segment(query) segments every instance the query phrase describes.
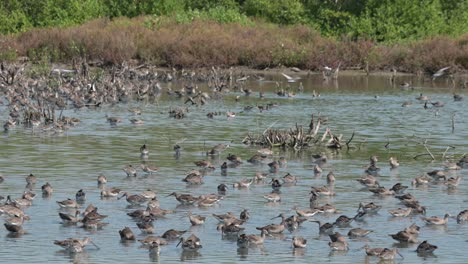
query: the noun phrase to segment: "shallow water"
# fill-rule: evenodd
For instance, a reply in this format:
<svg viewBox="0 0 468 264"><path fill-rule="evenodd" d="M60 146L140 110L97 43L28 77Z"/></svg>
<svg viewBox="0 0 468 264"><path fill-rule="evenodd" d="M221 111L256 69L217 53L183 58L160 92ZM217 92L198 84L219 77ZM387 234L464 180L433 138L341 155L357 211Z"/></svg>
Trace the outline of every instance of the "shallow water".
<svg viewBox="0 0 468 264"><path fill-rule="evenodd" d="M413 178L431 170L443 168L442 155L458 160L468 149L468 134L467 101L453 102L452 92L468 95L466 91L452 88L444 79L434 83L412 80L416 87L407 91L391 85L385 77L342 76L338 81L323 82L321 76L315 75L303 78L304 91L291 98L276 96L276 81L295 90L299 83L285 83L281 75L271 75L261 82L252 79L244 85L255 91L264 90L266 98L260 99L257 92L246 98L240 91L232 93L201 107L191 107L186 119L176 120L169 117L167 112L172 107L183 105L183 100L171 98L164 94L155 101L133 102L97 109L67 110L62 114L82 119L78 126L59 134L44 132L39 128L17 127L1 137L0 172L6 179L0 186L0 195L18 198L25 189L25 176L32 172L39 178L33 189L38 195L31 206L24 211L32 218L24 224L27 234L12 238L4 228L0 228L0 259L6 263L61 263L65 262L96 263L128 262L141 263L157 261L164 263L187 261L193 263L266 263L277 262L378 263L377 257L367 257L361 248L367 243L372 247L399 247L404 259L396 258L396 263L466 263L468 224L458 224L451 218L446 226L437 227L426 226L418 216L410 218L392 218L386 211L402 206L396 198L378 197L363 189L355 180L363 175L369 156L378 155L380 168L379 182L388 188L398 181L408 186ZM255 227L279 222L279 218L270 220L279 214L294 215L293 206L308 208L310 186L326 185L326 174L332 170L337 178L335 185L336 196L320 198L320 204L333 203L341 213L330 215L315 215L315 219L332 223L340 214L354 216L359 202L374 202L384 207L378 213L350 225L375 231L363 239L348 239L351 249L347 252L331 252L328 246L329 237L319 234L317 224L306 222L293 233L286 231L282 237L265 241L264 247L238 251L235 241L222 238L216 228L217 220L210 215L231 211L238 215L243 208L249 208L252 218L244 225L247 234L258 233ZM177 213L155 221L156 234L160 235L168 229L187 230L199 236L204 247L197 253L183 252L174 242L162 247L160 257L151 256L138 242L121 244L118 231L128 225L140 240L145 237L126 213L138 208L130 208L124 199L100 199L96 179L100 172L108 177L107 187L118 187L132 194L151 188L156 191L163 209L175 209ZM245 162L257 149L240 143L247 133L261 133L268 127L289 128L297 124L308 127L311 115L319 112L328 118L328 125L334 134L342 134L346 140L355 132L351 150L332 151L323 147L313 147L299 152L276 149L273 157L257 166ZM231 184L241 179L252 177L256 171L268 172L267 163L281 156L287 157L287 165L268 177L281 177L288 172L299 177L298 185L281 188L282 201L276 204L266 203L262 196L272 191L269 184L256 184L247 189L230 189L219 205L211 208L181 207L174 197L165 197L173 191L198 195L216 192L216 186L221 183ZM457 189L449 190L442 184L432 184L422 187L409 187L408 191L417 197L427 208L427 215L456 214L467 207L468 183L463 179ZM88 194L85 206L90 203L98 207L101 214L110 215L103 221L110 224L97 231L89 231L79 227L62 225L58 215L59 210L56 201L72 198L80 188ZM201 186L190 186L181 181L189 170L196 168L192 162L208 158L204 153L215 144L232 142L230 148L211 160L218 169L207 174ZM427 240L439 247L432 256L420 257L414 252L417 244L407 246L398 244L388 236L414 223L422 226L418 241ZM146 142L150 149L149 159L144 162L160 167L159 172L149 176L140 171L137 178L127 178L121 168L128 164L140 165L139 147ZM90 236L100 249L88 246L84 253L70 255L53 244L53 240ZM325 151L329 159L321 176L313 176L311 155ZM219 168L229 152L241 156L245 163L236 168L229 168L226 176L222 176ZM421 93L445 103L445 107L426 109L415 98ZM261 113L257 110L240 113L245 106L265 104L274 101L280 106ZM127 110L131 107L141 107L144 125L134 126L128 121L133 115ZM204 226L190 227L187 211L208 216ZM301 235L309 241L304 251L291 249L292 235ZM40 186L47 182L52 184L55 193L49 198L40 197ZM224 114L208 120L206 113L236 111L238 116L229 120ZM121 117L123 122L114 127L105 122L105 114ZM427 152L421 144L425 139L436 159L433 163L427 156L413 157ZM397 157L402 165L391 171L387 161L390 156ZM172 147L177 143L183 147L180 159L174 159ZM466 177L468 169L447 172L452 176ZM2 121L8 116L7 106L0 106ZM455 132L451 131L451 114L455 112ZM413 101L410 107L400 106L406 100ZM349 228L337 228L340 233L347 234ZM313 90L322 96L312 97ZM235 101L235 95L240 95L240 102Z"/></svg>

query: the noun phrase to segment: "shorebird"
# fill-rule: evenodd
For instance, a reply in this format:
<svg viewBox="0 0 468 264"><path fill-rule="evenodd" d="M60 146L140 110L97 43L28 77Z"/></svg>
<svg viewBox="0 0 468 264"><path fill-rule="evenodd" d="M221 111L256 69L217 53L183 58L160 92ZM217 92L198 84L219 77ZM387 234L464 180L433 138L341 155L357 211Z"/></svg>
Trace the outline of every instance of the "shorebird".
<svg viewBox="0 0 468 264"><path fill-rule="evenodd" d="M241 227L238 225L234 223L228 223L230 224L225 223L223 224L218 225L217 229L222 232L222 235L225 236L238 236L240 232L241 232L246 228Z"/></svg>
<svg viewBox="0 0 468 264"><path fill-rule="evenodd" d="M421 93L420 94L417 98L416 96L416 100L423 101L429 101L429 97L424 95Z"/></svg>
<svg viewBox="0 0 468 264"><path fill-rule="evenodd" d="M14 207L21 208L28 207L32 205L32 201L28 199L21 198L17 199L11 199L10 195L8 195L6 201L9 201L11 205L16 206Z"/></svg>
<svg viewBox="0 0 468 264"><path fill-rule="evenodd" d="M447 67L445 67L440 69L434 73L432 74L432 78L433 82L436 78L443 76L446 72L446 71L452 67L449 66Z"/></svg>
<svg viewBox="0 0 468 264"><path fill-rule="evenodd" d="M404 258L399 252L397 248L390 249L386 248L379 254L380 259L385 260L393 260L397 253L402 259Z"/></svg>
<svg viewBox="0 0 468 264"><path fill-rule="evenodd" d="M62 208L79 208L79 205L75 200L71 199L68 198L68 199L61 201L57 201L57 204Z"/></svg>
<svg viewBox="0 0 468 264"><path fill-rule="evenodd" d="M187 232L187 230L183 230L181 231L173 229L168 229L170 230L165 231L161 238L163 238L167 240L172 240L176 239L180 237L185 233Z"/></svg>
<svg viewBox="0 0 468 264"><path fill-rule="evenodd" d="M242 179L238 182L236 182L233 184L233 188L247 188L252 184L253 180L254 179Z"/></svg>
<svg viewBox="0 0 468 264"><path fill-rule="evenodd" d="M209 194L211 195L200 195L198 198L197 205L200 207L209 207L213 206L218 203L222 198L223 200L223 196L214 194Z"/></svg>
<svg viewBox="0 0 468 264"><path fill-rule="evenodd" d="M305 217L312 217L318 213L322 213L324 212L316 208L300 209L298 207L294 206L293 208L298 216Z"/></svg>
<svg viewBox="0 0 468 264"><path fill-rule="evenodd" d="M170 194L166 197L173 196L177 199L175 200L179 201L181 204L186 205L191 205L198 201L200 199L197 197L193 196L189 194L180 194L176 192L174 192Z"/></svg>
<svg viewBox="0 0 468 264"><path fill-rule="evenodd" d="M416 235L414 234L419 234L420 228L419 226L418 226L414 223L408 227L404 229L405 232L411 234Z"/></svg>
<svg viewBox="0 0 468 264"><path fill-rule="evenodd" d="M390 190L395 192L395 194L400 194L404 192L404 191L409 187L401 184L402 183L397 183L395 184L390 189Z"/></svg>
<svg viewBox="0 0 468 264"><path fill-rule="evenodd" d="M396 158L392 157L390 157L389 160L389 162L391 169L395 169L395 168L399 167L400 164L398 162Z"/></svg>
<svg viewBox="0 0 468 264"><path fill-rule="evenodd" d="M334 183L336 179L334 174L331 170L327 175L327 182L328 184L332 184Z"/></svg>
<svg viewBox="0 0 468 264"><path fill-rule="evenodd" d="M244 209L240 214L240 220L247 221L250 219L250 214L248 210L249 209Z"/></svg>
<svg viewBox="0 0 468 264"><path fill-rule="evenodd" d="M291 83L294 82L295 82L301 78L297 77L292 77L284 73L280 73L286 78L287 82Z"/></svg>
<svg viewBox="0 0 468 264"><path fill-rule="evenodd" d="M237 238L237 246L240 248L247 248L250 244L250 242L247 235L244 233L240 234L239 234Z"/></svg>
<svg viewBox="0 0 468 264"><path fill-rule="evenodd" d="M360 228L354 228L350 230L349 229L348 236L351 238L355 238L367 236L369 233L373 232L372 230L368 230Z"/></svg>
<svg viewBox="0 0 468 264"><path fill-rule="evenodd" d="M159 168L155 166L152 166L144 164L140 164L140 166L143 172L147 173L147 174L151 175L159 170Z"/></svg>
<svg viewBox="0 0 468 264"><path fill-rule="evenodd" d="M4 204L6 205L0 205L0 214L5 214L11 217L22 217L25 219L29 219L29 217L19 208L15 206L8 204ZM8 203L9 199L10 196L7 197L7 201Z"/></svg>
<svg viewBox="0 0 468 264"><path fill-rule="evenodd" d="M86 199L86 193L82 190L84 189L81 189L76 193L75 198L77 199L74 199L78 202L84 202Z"/></svg>
<svg viewBox="0 0 468 264"><path fill-rule="evenodd" d="M414 234L411 234L405 231L399 231L398 233L394 234L390 234L391 237L396 240L401 242L416 243L418 242L416 236L415 238Z"/></svg>
<svg viewBox="0 0 468 264"><path fill-rule="evenodd" d="M271 182L270 183L273 190L274 191L276 192L279 191L282 186L282 183L276 178L272 178Z"/></svg>
<svg viewBox="0 0 468 264"><path fill-rule="evenodd" d="M294 236L292 239L292 244L293 248L305 248L307 244L307 240L300 236Z"/></svg>
<svg viewBox="0 0 468 264"><path fill-rule="evenodd" d="M432 181L432 177L431 179L430 177L426 175L422 175L422 176L415 177L412 181L412 185L417 185L415 186L427 184Z"/></svg>
<svg viewBox="0 0 468 264"><path fill-rule="evenodd" d="M445 162L444 163L444 168L447 170L460 170L461 168L462 167L458 165L458 163L447 161Z"/></svg>
<svg viewBox="0 0 468 264"><path fill-rule="evenodd" d="M123 171L126 173L127 177L133 176L135 177L137 176L137 172L135 168L134 169L133 165L130 164L126 166L123 169Z"/></svg>
<svg viewBox="0 0 468 264"><path fill-rule="evenodd" d="M331 242L329 242L329 247L334 251L345 251L349 250L349 247L347 242L344 236L343 236L337 232L333 233L335 234L330 234L329 236L331 240Z"/></svg>
<svg viewBox="0 0 468 264"><path fill-rule="evenodd" d="M462 211L458 214L456 220L457 218L457 223L463 223L468 221L468 210L464 210Z"/></svg>
<svg viewBox="0 0 468 264"><path fill-rule="evenodd" d="M366 244L364 247L365 251L368 256L379 256L384 250L384 248L370 248L369 245Z"/></svg>
<svg viewBox="0 0 468 264"><path fill-rule="evenodd" d="M401 209L403 208L398 208L396 209L391 210L387 211L393 216L398 217L406 217L410 215L414 209L410 208Z"/></svg>
<svg viewBox="0 0 468 264"><path fill-rule="evenodd" d="M32 173L30 174L25 178L26 182L26 183L31 185L36 183L37 181L37 177L35 176Z"/></svg>
<svg viewBox="0 0 468 264"><path fill-rule="evenodd" d="M150 189L148 189L144 191L141 192L143 193L139 194L145 198L145 199L150 200L156 198L157 198L157 196L156 192Z"/></svg>
<svg viewBox="0 0 468 264"><path fill-rule="evenodd" d="M317 220L310 220L310 222L313 222L319 224L319 229L320 233L328 234L332 232L333 232L334 225L329 223L323 223Z"/></svg>
<svg viewBox="0 0 468 264"><path fill-rule="evenodd" d="M206 219L206 217L199 215L195 215L191 213L193 212L189 212L188 216L189 216L190 223L193 225L200 225L205 223Z"/></svg>
<svg viewBox="0 0 468 264"><path fill-rule="evenodd" d="M141 157L147 157L149 154L149 150L146 144L143 144L140 148L140 153Z"/></svg>
<svg viewBox="0 0 468 264"><path fill-rule="evenodd" d="M136 239L134 234L130 228L128 227L123 228L125 229L119 230L119 233L121 240L126 241L134 241Z"/></svg>
<svg viewBox="0 0 468 264"><path fill-rule="evenodd" d="M224 151L231 146L229 144L225 144L221 143L212 147L211 150L206 153L208 155L218 155Z"/></svg>
<svg viewBox="0 0 468 264"><path fill-rule="evenodd" d="M72 253L78 253L82 252L85 246L90 243L94 245L95 247L99 249L99 247L88 237L83 238L85 239L68 238L70 239L62 240L54 240L54 244L59 246L63 248Z"/></svg>
<svg viewBox="0 0 468 264"><path fill-rule="evenodd" d="M444 179L445 181L446 177L445 172L441 170L434 170L426 173L434 179L435 180L437 180Z"/></svg>
<svg viewBox="0 0 468 264"><path fill-rule="evenodd" d="M334 196L335 194L336 193L332 191L326 186L318 187L312 186L311 189L316 193L320 195L329 196Z"/></svg>
<svg viewBox="0 0 468 264"><path fill-rule="evenodd" d="M246 161L253 164L260 164L266 157L266 155L256 154L254 155Z"/></svg>
<svg viewBox="0 0 468 264"><path fill-rule="evenodd" d="M395 195L395 191L390 189L388 189L382 186L378 186L380 187L369 188L368 190L373 193L377 195Z"/></svg>
<svg viewBox="0 0 468 264"><path fill-rule="evenodd" d="M105 175L101 174L99 174L97 178L98 185L99 184L103 184L107 183L107 179Z"/></svg>
<svg viewBox="0 0 468 264"><path fill-rule="evenodd" d="M100 194L101 198L106 197L116 197L121 193L121 189L116 188L112 187L112 188L102 190Z"/></svg>
<svg viewBox="0 0 468 264"><path fill-rule="evenodd" d="M427 240L426 240L419 244L416 250L417 253L422 254L429 254L434 252L438 247L427 242Z"/></svg>
<svg viewBox="0 0 468 264"><path fill-rule="evenodd" d="M363 185L367 187L377 187L379 184L377 180L374 176L370 175L367 175L365 176L355 180L357 181Z"/></svg>
<svg viewBox="0 0 468 264"><path fill-rule="evenodd" d="M160 204L158 198L156 197L152 197L154 198L150 199L146 205L147 207L151 209L158 208L159 208Z"/></svg>
<svg viewBox="0 0 468 264"><path fill-rule="evenodd" d="M369 203L364 205L361 201L359 204L358 211L357 209L358 213L362 208L362 212L363 211L369 214L374 213L376 213L383 207L372 202Z"/></svg>
<svg viewBox="0 0 468 264"><path fill-rule="evenodd" d="M66 224L75 224L80 221L79 215L80 213L79 209L78 211L77 209L74 215L59 212L59 216L63 221Z"/></svg>
<svg viewBox="0 0 468 264"><path fill-rule="evenodd" d="M184 179L181 180L184 182L186 182L190 184L203 184L203 174L201 174L201 172L197 170L192 170L186 175Z"/></svg>
<svg viewBox="0 0 468 264"><path fill-rule="evenodd" d="M325 205L314 207L314 208L319 210L323 212L323 213L332 214L337 212L336 207L330 204L323 204Z"/></svg>
<svg viewBox="0 0 468 264"><path fill-rule="evenodd" d="M151 245L151 244L156 242L157 243L160 245L166 245L169 243L166 240L158 236L148 235L150 236L145 237L144 239L138 240L142 245L147 246Z"/></svg>
<svg viewBox="0 0 468 264"><path fill-rule="evenodd" d="M292 175L288 172L285 176L282 177L283 182L286 183L296 183L297 181L297 177Z"/></svg>
<svg viewBox="0 0 468 264"><path fill-rule="evenodd" d="M237 219L237 218L232 212L228 212L225 214L212 214L219 222L223 223L229 221L233 219Z"/></svg>
<svg viewBox="0 0 468 264"><path fill-rule="evenodd" d="M263 244L266 237L267 234L268 236L268 231L265 229L261 229L261 233L260 236L252 234L247 236L250 245L261 245Z"/></svg>
<svg viewBox="0 0 468 264"><path fill-rule="evenodd" d="M25 232L22 226L23 225L17 225L6 223L4 223L5 228L10 232L12 233L19 234L24 234Z"/></svg>
<svg viewBox="0 0 468 264"><path fill-rule="evenodd" d="M461 158L460 159L457 163L457 165L464 168L468 167L468 156L466 155Z"/></svg>
<svg viewBox="0 0 468 264"><path fill-rule="evenodd" d="M256 227L257 230L265 230L270 234L278 234L282 233L285 229L285 218L284 214L281 214L277 216L271 219L274 219L280 217L281 217L282 220L280 224L271 224L261 227Z"/></svg>
<svg viewBox="0 0 468 264"><path fill-rule="evenodd" d="M279 202L281 201L281 197L278 193L274 192L268 194L263 196L268 202Z"/></svg>
<svg viewBox="0 0 468 264"><path fill-rule="evenodd" d="M453 95L454 101L463 101L464 97L464 96L460 94L456 94L454 93Z"/></svg>
<svg viewBox="0 0 468 264"><path fill-rule="evenodd" d="M200 239L193 234L186 239L185 239L182 237L181 237L179 242L176 247L178 247L181 243L181 247L186 251L198 251L202 246L200 242Z"/></svg>
<svg viewBox="0 0 468 264"><path fill-rule="evenodd" d="M323 169L317 164L316 163L313 167L313 171L315 176L319 176L323 171Z"/></svg>
<svg viewBox="0 0 468 264"><path fill-rule="evenodd" d="M103 215L97 212L98 208L96 207L90 211L85 214L82 220L82 222L86 222L91 220L95 220L99 221L109 216L105 215Z"/></svg>
<svg viewBox="0 0 468 264"><path fill-rule="evenodd" d="M122 122L121 118L109 116L106 113L105 117L107 121L108 122L109 122L111 126L116 126L118 122L119 123Z"/></svg>
<svg viewBox="0 0 468 264"><path fill-rule="evenodd" d="M229 153L227 157L227 161L228 159L232 164L237 165L238 165L242 163L242 159L239 156Z"/></svg>
<svg viewBox="0 0 468 264"><path fill-rule="evenodd" d="M223 184L218 185L217 188L218 194L222 195L226 195L227 189L228 191L228 187L227 185L222 183Z"/></svg>
<svg viewBox="0 0 468 264"><path fill-rule="evenodd" d="M335 220L334 225L340 227L345 227L349 225L352 221L354 221L359 214L359 211L358 213L355 217L351 218L346 216L347 215L341 215Z"/></svg>
<svg viewBox="0 0 468 264"><path fill-rule="evenodd" d="M126 201L131 205L134 206L138 206L143 204L144 203L148 201L149 200L141 195L137 194L129 195L129 193L128 192L124 192L122 196L118 198L119 200L123 198L124 197L126 197Z"/></svg>
<svg viewBox="0 0 468 264"><path fill-rule="evenodd" d="M426 224L431 225L443 225L447 224L448 220L450 216L449 214L445 214L443 219L437 216L427 217L421 217L421 221L422 219Z"/></svg>
<svg viewBox="0 0 468 264"><path fill-rule="evenodd" d="M210 161L204 160L200 160L202 161L198 161L194 162L195 165L202 168L207 169L209 169L214 170L215 168L211 163Z"/></svg>
<svg viewBox="0 0 468 264"><path fill-rule="evenodd" d="M455 188L460 182L461 181L461 177L459 176L455 177L457 178L451 177L444 182L445 186L446 184L448 188Z"/></svg>
<svg viewBox="0 0 468 264"><path fill-rule="evenodd" d="M279 172L277 171L281 168L280 167L279 163L275 160L273 161L269 163L268 162L269 169L270 167L270 172L274 173L277 172Z"/></svg>

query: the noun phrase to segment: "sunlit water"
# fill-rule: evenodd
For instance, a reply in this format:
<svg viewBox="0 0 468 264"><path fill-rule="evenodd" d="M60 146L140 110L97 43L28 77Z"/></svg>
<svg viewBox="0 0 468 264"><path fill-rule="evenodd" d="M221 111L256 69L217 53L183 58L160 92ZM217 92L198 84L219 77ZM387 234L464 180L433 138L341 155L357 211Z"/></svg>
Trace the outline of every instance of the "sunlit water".
<svg viewBox="0 0 468 264"><path fill-rule="evenodd" d="M0 228L0 258L2 263L59 263L76 261L82 263L142 263L156 261L163 263L186 261L193 263L288 263L377 263L380 259L366 256L361 248L367 243L373 247L399 247L404 259L396 258L396 263L466 263L468 225L458 224L451 218L446 226L436 227L426 226L418 216L411 218L391 218L387 211L402 206L396 198L378 197L363 189L355 180L363 175L369 156L378 154L381 170L379 180L383 186L390 187L398 181L408 186L413 178L431 170L443 168L442 155L458 160L468 149L468 134L467 101L453 102L452 92L467 95L466 91L452 88L443 79L435 83L414 81L415 89L401 90L399 86L391 86L385 77L343 77L337 82L322 82L321 75L301 79L305 89L292 98L278 97L275 92L277 80L294 91L300 83L285 83L280 75L267 77L265 82L251 80L244 85L256 91L263 90L266 98L260 99L257 92L248 97L239 92L228 94L223 99L211 100L204 106L191 108L186 118L178 120L168 117L168 109L183 105L183 101L165 95L153 102L131 102L97 109L67 110L62 114L82 119L79 125L61 134L47 133L37 129L18 127L3 135L0 141L0 172L6 179L0 186L0 195L18 198L25 189L25 176L33 172L39 179L33 190L39 195L25 212L32 218L24 224L27 234L12 238L4 228ZM347 252L334 252L329 249L327 236L319 235L317 223L305 222L294 234L286 231L282 237L265 241L264 247L238 251L235 240L224 239L216 229L217 220L210 214L231 211L238 215L243 208L249 208L252 216L245 226L247 234L260 233L254 228L281 221L273 218L280 213L294 215L293 206L308 208L310 186L325 186L328 171L333 171L337 178L334 197L320 199L320 204L333 203L341 213L333 215L316 215L315 219L332 222L341 214L354 217L359 202L374 202L384 207L378 213L350 226L374 230L365 239L349 239L351 249ZM155 221L156 234L160 235L168 229L187 230L201 238L203 248L197 253L187 253L176 247L177 241L162 247L160 257L153 257L139 242L121 243L118 231L128 225L140 240L145 237L126 213L139 208L130 208L124 199L100 199L96 179L101 172L108 177L107 187L118 187L132 194L148 189L156 190L163 209L175 209L177 213ZM350 150L331 151L323 147L314 147L298 152L276 149L273 157L258 166L245 162L257 149L240 143L248 133L259 134L269 127L285 129L299 124L307 128L312 114L319 112L329 120L327 124L334 134L342 134L345 141L356 131ZM181 207L174 197L165 197L173 191L198 195L215 192L219 183L231 184L241 179L253 177L255 171L268 172L267 162L284 155L288 160L287 165L269 177L281 177L288 172L299 177L298 185L281 188L282 202L275 204L266 203L262 196L272 191L269 184L256 184L247 189L230 189L219 205L211 208ZM443 183L408 189L427 208L427 215L457 214L466 207L468 196L468 182L464 179L456 189L450 191ZM56 201L72 198L80 188L88 194L85 206L90 203L98 207L101 214L110 215L103 221L110 223L101 230L89 231L77 226L63 226L59 218ZM211 160L218 169L206 175L203 186L190 186L181 181L188 171L195 168L194 161L206 159L205 152L215 144L232 142L231 148ZM387 235L402 230L413 222L423 227L418 238L439 246L434 255L424 258L415 254L416 244L403 247ZM146 142L151 150L146 163L160 167L160 171L150 176L140 171L137 178L127 178L122 169L127 164L140 165L139 147ZM90 236L100 249L89 245L84 253L70 255L54 244L53 240ZM228 169L227 176L222 176L219 168L229 152L238 155L245 161L240 167ZM313 176L311 155L325 151L328 157L322 176ZM421 93L446 103L445 107L426 109L415 98ZM190 227L187 215L189 211L207 216L204 226ZM256 110L240 113L246 105L255 106L275 101L279 106L261 113ZM299 234L309 241L304 251L292 250L290 238ZM134 126L128 121L132 116L129 107L141 107L144 125ZM40 186L47 182L51 183L55 191L49 199L40 197ZM229 120L224 114L208 120L206 113L234 111L239 114ZM121 117L123 122L114 127L105 122L105 114ZM390 156L397 157L402 165L391 171L387 161ZM172 147L177 143L183 147L180 159L174 159ZM425 140L436 161L432 162L428 156L412 157L427 153L422 144ZM452 176L466 177L467 169L447 172ZM8 115L7 106L0 106L3 121ZM455 112L455 132L451 127L451 114ZM406 100L413 101L410 107L400 106ZM349 228L338 229L340 233L347 234ZM313 90L322 96L312 97ZM235 95L240 95L240 102L235 101Z"/></svg>

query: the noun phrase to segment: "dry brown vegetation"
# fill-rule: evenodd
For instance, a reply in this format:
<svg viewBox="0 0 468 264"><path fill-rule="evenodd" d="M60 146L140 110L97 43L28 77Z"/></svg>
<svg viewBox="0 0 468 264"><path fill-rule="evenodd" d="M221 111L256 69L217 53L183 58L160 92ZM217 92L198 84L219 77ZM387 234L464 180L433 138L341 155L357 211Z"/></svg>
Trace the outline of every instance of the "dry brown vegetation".
<svg viewBox="0 0 468 264"><path fill-rule="evenodd" d="M325 65L335 67L340 63L342 68L364 68L368 66L370 70L389 69L394 67L400 71L411 72L431 72L441 67L449 66L458 71L468 70L468 35L458 38L440 37L408 43L391 45L379 44L366 40L339 40L323 37L308 26L279 26L259 22L254 25L224 24L207 21L195 21L189 24L179 24L172 21L154 21L145 16L133 19L121 18L113 20L105 19L94 20L80 26L65 28L38 29L12 36L0 36L0 59L11 60L26 56L33 61L39 61L44 58L52 62L69 62L74 59L81 59L85 58L89 61L101 61L108 64L117 64L130 60L170 67L241 66L256 68L283 66L296 66L304 69L319 70Z"/></svg>

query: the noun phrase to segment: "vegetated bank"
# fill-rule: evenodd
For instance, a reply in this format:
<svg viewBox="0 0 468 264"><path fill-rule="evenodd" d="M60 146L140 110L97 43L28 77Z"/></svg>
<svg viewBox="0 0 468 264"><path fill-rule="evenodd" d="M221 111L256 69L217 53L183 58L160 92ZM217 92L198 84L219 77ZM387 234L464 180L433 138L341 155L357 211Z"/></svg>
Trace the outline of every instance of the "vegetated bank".
<svg viewBox="0 0 468 264"><path fill-rule="evenodd" d="M322 70L324 66L333 67L340 65L341 69L361 69L367 71L395 69L400 72L419 73L435 73L439 68L451 66L450 73L466 72L468 68L468 34L458 37L440 36L419 40L389 44L363 39L325 37L307 25L279 25L258 21L251 23L220 23L212 20L195 19L188 23L180 23L168 17L142 16L135 18L97 19L78 26L35 29L22 33L0 36L0 60L9 62L24 59L43 65L58 63L98 62L102 65L119 65L124 62L135 61L161 67L190 68L217 66L221 67L244 66L257 69L271 68L280 66L295 67L314 71Z"/></svg>

